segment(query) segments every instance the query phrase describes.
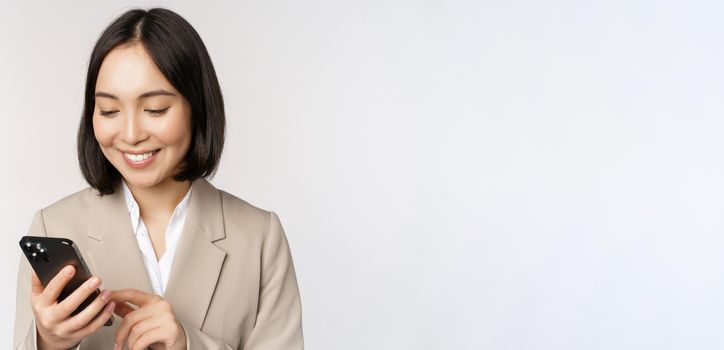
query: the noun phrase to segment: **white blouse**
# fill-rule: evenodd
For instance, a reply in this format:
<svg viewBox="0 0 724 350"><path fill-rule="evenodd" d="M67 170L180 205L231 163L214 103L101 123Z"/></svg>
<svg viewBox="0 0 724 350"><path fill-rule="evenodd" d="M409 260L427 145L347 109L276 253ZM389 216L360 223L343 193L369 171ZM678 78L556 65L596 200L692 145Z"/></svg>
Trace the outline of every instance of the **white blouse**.
<svg viewBox="0 0 724 350"><path fill-rule="evenodd" d="M146 226L140 216L140 209L131 192L123 179L122 184L127 206L130 213L131 224L135 233L139 248L142 253L145 267L155 294L163 296L167 285L178 243L181 236L191 195L191 188L176 207L166 230L165 238L166 250L159 260L156 259L156 255Z"/></svg>

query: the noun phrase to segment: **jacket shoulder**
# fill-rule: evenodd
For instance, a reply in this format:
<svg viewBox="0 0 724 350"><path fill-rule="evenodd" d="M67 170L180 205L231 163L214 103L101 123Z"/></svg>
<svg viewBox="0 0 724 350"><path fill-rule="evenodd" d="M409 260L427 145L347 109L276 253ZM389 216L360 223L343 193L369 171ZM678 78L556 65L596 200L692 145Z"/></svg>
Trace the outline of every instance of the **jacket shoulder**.
<svg viewBox="0 0 724 350"><path fill-rule="evenodd" d="M70 211L68 210L74 211L81 207L88 207L91 195L97 195L92 187L87 187L83 189L65 196L42 209L44 215L61 214Z"/></svg>
<svg viewBox="0 0 724 350"><path fill-rule="evenodd" d="M57 234L66 234L71 233L84 232L88 221L88 212L91 197L98 194L92 187L87 187L83 189L65 196L40 210L44 225L48 230L48 235L53 236Z"/></svg>
<svg viewBox="0 0 724 350"><path fill-rule="evenodd" d="M258 207L252 204L247 201L225 191L219 190L221 198L224 221L226 228L227 235L234 232L255 232L262 236L268 231L272 212Z"/></svg>

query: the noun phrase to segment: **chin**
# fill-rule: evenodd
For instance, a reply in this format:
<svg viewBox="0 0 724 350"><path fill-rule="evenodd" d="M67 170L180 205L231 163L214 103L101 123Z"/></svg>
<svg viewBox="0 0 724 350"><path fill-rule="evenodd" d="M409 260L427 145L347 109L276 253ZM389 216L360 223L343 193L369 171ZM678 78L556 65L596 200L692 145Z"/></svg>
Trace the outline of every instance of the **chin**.
<svg viewBox="0 0 724 350"><path fill-rule="evenodd" d="M152 187L162 182L157 176L153 175L139 175L135 174L128 176L123 176L126 182L127 183L137 187L145 188Z"/></svg>

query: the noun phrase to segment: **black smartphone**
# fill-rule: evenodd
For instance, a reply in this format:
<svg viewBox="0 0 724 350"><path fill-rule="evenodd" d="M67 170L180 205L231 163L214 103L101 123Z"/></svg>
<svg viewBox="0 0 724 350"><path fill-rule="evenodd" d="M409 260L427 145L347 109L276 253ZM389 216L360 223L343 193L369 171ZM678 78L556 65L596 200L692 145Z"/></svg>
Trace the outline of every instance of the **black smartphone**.
<svg viewBox="0 0 724 350"><path fill-rule="evenodd" d="M58 297L58 302L62 301L91 277L89 270L78 249L74 242L69 239L63 238L30 236L23 236L19 243L21 249L43 285L46 286L66 265L73 265L76 271L74 276L66 285ZM70 315L75 315L92 303L94 299L100 295L100 290L97 289L87 298ZM104 324L109 327L113 322L113 316Z"/></svg>

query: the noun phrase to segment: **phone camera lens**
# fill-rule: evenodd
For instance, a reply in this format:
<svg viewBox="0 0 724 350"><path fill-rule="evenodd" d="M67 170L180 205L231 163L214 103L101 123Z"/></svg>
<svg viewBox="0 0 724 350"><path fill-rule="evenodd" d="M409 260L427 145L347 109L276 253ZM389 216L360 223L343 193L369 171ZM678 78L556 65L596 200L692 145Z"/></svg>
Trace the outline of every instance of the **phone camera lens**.
<svg viewBox="0 0 724 350"><path fill-rule="evenodd" d="M42 244L36 243L26 242L24 246L23 246L28 253L30 253L30 258L34 261L40 261L41 259L45 261L49 261L49 257L46 249Z"/></svg>

